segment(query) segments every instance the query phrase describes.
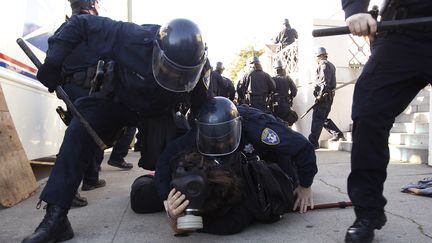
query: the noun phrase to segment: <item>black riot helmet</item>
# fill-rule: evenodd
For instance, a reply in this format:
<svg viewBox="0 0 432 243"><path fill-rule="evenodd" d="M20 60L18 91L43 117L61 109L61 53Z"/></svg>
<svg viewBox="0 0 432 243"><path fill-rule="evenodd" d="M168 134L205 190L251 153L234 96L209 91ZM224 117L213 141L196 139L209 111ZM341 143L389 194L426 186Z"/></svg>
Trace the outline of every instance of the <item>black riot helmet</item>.
<svg viewBox="0 0 432 243"><path fill-rule="evenodd" d="M71 4L72 14L72 15L76 15L82 13L84 12L82 11L86 11L93 10L98 16L98 11L96 6L99 2L99 0L69 0L70 4Z"/></svg>
<svg viewBox="0 0 432 243"><path fill-rule="evenodd" d="M164 26L160 28L159 35L159 39L155 41L155 45L153 49L153 63L152 67L154 76L158 84L162 87L170 91L177 92L188 92L192 90L199 80L204 66L207 60L207 55L206 46L201 35L201 31L195 23L186 19L174 19Z"/></svg>
<svg viewBox="0 0 432 243"><path fill-rule="evenodd" d="M260 63L259 58L256 56L254 56L250 58L249 63L251 64L255 64Z"/></svg>
<svg viewBox="0 0 432 243"><path fill-rule="evenodd" d="M324 47L321 47L317 48L315 55L317 57L321 56L322 55L326 56L328 55L326 49Z"/></svg>
<svg viewBox="0 0 432 243"><path fill-rule="evenodd" d="M198 151L202 154L210 156L220 156L229 154L235 151L239 145L241 137L241 119L236 107L232 101L224 97L217 96L205 103L198 114L196 121L197 125L197 145Z"/></svg>
<svg viewBox="0 0 432 243"><path fill-rule="evenodd" d="M283 69L283 65L281 60L277 60L274 66L274 69Z"/></svg>
<svg viewBox="0 0 432 243"><path fill-rule="evenodd" d="M225 69L222 62L217 62L216 65L216 70L223 71Z"/></svg>

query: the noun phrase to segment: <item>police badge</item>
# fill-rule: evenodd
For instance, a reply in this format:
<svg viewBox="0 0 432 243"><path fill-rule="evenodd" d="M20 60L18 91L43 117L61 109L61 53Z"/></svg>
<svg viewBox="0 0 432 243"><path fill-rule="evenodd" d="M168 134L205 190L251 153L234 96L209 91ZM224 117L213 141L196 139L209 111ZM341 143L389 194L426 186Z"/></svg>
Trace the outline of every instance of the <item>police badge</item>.
<svg viewBox="0 0 432 243"><path fill-rule="evenodd" d="M276 145L280 143L280 141L279 137L276 132L269 128L265 128L262 133L261 136L261 141L266 144L269 145Z"/></svg>

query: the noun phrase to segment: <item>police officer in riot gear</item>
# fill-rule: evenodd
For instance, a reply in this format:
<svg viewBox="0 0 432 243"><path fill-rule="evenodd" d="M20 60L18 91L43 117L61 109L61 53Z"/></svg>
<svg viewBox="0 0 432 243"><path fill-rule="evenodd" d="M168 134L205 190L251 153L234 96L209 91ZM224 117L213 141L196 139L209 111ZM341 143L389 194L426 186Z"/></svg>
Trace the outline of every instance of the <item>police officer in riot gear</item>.
<svg viewBox="0 0 432 243"><path fill-rule="evenodd" d="M282 49L291 44L298 38L298 34L296 30L292 28L291 27L288 19L284 19L283 26L284 24L284 27L274 39L274 44L281 44L280 49Z"/></svg>
<svg viewBox="0 0 432 243"><path fill-rule="evenodd" d="M235 92L235 90L233 82L227 78L221 75L225 69L222 62L217 62L216 65L215 69L211 73L210 85L209 90L211 90L215 96L221 96L231 99L229 100L234 100Z"/></svg>
<svg viewBox="0 0 432 243"><path fill-rule="evenodd" d="M317 148L319 148L318 140L320 136L323 126L332 136L331 141L343 140L344 138L343 134L340 130L328 116L331 110L334 94L335 96L336 78L336 69L334 65L327 60L328 56L325 48L319 47L317 50L316 55L318 66L316 72L315 88L313 93L318 103L314 108L312 117L311 132L308 138L311 143Z"/></svg>
<svg viewBox="0 0 432 243"><path fill-rule="evenodd" d="M268 105L268 98L272 92L274 92L276 88L275 82L268 73L264 72L261 65L258 57L254 56L249 62L252 68L249 72L245 74L238 84L237 90L238 96L241 101L241 103L248 104L252 107L259 109L266 112L270 112Z"/></svg>
<svg viewBox="0 0 432 243"><path fill-rule="evenodd" d="M63 88L72 102L75 102L78 98L88 96L90 85L90 79L94 76L94 72L87 72L88 68L92 68L94 67L99 57L92 57L92 53L85 49L84 45L77 48L75 57L71 57L62 67L63 73L62 71ZM99 2L95 0L69 0L71 5L72 15L89 14L98 15ZM106 184L103 179L99 179L99 172L97 168L99 167L99 161L101 162L103 158L103 151L100 151L100 153L96 154L94 164L87 167L84 177L87 183L91 183L94 185L102 186ZM72 202L72 207L79 207L86 206L88 203L86 198L81 196L77 191ZM72 115L70 111L65 111L59 106L57 110L65 124L69 125ZM79 61L79 66L76 62L77 58Z"/></svg>
<svg viewBox="0 0 432 243"><path fill-rule="evenodd" d="M282 63L279 59L274 67L276 70L277 75L272 77L275 82L276 86L276 90L272 97L272 101L271 103L273 110L274 115L278 117L287 122L290 127L298 120L298 116L295 111L292 110L293 100L297 93L297 88L294 82L286 73L285 69L282 64Z"/></svg>
<svg viewBox="0 0 432 243"><path fill-rule="evenodd" d="M72 102L74 102L79 98L88 96L96 73L96 66L101 56L97 55L84 43L76 47L70 55L65 60L62 66L62 86L65 91ZM119 137L113 149L108 162L110 165L124 169L131 169L133 165L124 161L124 158L127 154L129 145L133 138L136 128L134 127L127 127L123 136ZM106 184L105 180L99 178L99 169L103 159L103 150L98 150L94 158L94 163L88 166L83 177L83 181L82 190L86 191L105 186ZM98 15L99 2L95 0L70 0L72 15L78 15L85 14ZM77 193L73 201L72 206L83 206L87 205L87 201ZM67 111L67 117L72 117L71 111ZM70 122L70 121L65 121L67 126ZM59 30L63 29L60 26Z"/></svg>
<svg viewBox="0 0 432 243"><path fill-rule="evenodd" d="M37 77L50 90L54 90L60 80L62 63L77 46L84 43L99 56L103 56L114 62L106 71L103 87L101 91L80 99L75 102L77 108L106 144L111 144L119 130L125 126L135 126L139 120L159 114L181 102L191 102L192 115L208 97L209 64L205 44L198 26L188 19L174 19L164 26L154 25L146 25L142 26L131 23L119 22L106 18L89 15L72 16L59 32L49 38L49 49L44 63L39 69ZM78 120L74 117L66 131L65 136L54 167L47 183L39 198L48 204L45 217L32 235L26 238L23 242L41 242L66 240L72 238L74 234L67 216L71 201L80 183L85 168L92 161L97 145Z"/></svg>
<svg viewBox="0 0 432 243"><path fill-rule="evenodd" d="M430 66L432 55L432 29L430 25L415 26L377 33L377 22L367 11L369 1L356 1L342 0L342 6L345 12L346 23L352 34L360 36L368 36L372 41L371 55L355 85L352 110L353 130L353 144L351 156L351 172L348 178L348 194L354 205L356 219L346 232L345 241L351 243L364 242L368 243L374 241L374 229L381 229L387 221L385 214L385 206L387 201L383 194L384 185L387 175L386 169L389 161L388 137L396 116L401 113L417 94L422 89L432 81L432 70ZM408 19L432 16L432 2L428 0L418 0L416 1L385 1L382 9L381 20L391 20Z"/></svg>
<svg viewBox="0 0 432 243"><path fill-rule="evenodd" d="M295 191L297 198L294 207L299 207L301 212L306 212L307 205L313 205L311 185L317 170L314 148L304 136L286 127L284 123L280 122L272 115L246 105L236 106L228 99L223 97L215 97L204 105L198 114L195 127L185 135L172 142L163 153L158 161L154 181L150 180L146 182L139 180L132 185L131 200L132 209L139 213L147 213L154 212L164 207L154 205L160 205L162 200L171 200L175 193L170 193L172 175L178 163L174 158L183 152L194 150L208 157L213 158L221 165L235 165L240 153L250 158L258 155L262 159L268 162L273 162L278 164L280 168L295 179L297 187ZM217 216L219 225L206 224L205 218L203 232L218 234L232 234L238 232L248 226L253 219L245 207L236 207L228 210L229 214ZM154 187L156 187L158 195L154 195ZM148 204L149 199L152 203ZM176 197L180 197L179 193Z"/></svg>

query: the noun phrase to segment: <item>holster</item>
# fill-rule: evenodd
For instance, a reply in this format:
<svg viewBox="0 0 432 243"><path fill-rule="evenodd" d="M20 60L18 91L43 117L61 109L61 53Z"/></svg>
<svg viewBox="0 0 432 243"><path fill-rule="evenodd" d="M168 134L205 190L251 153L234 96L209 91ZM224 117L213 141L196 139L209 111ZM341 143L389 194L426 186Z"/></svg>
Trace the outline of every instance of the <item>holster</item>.
<svg viewBox="0 0 432 243"><path fill-rule="evenodd" d="M74 83L85 88L90 88L91 86L91 82L94 76L96 71L96 67L90 67L86 69L88 70L76 72L63 78L63 83L61 84Z"/></svg>
<svg viewBox="0 0 432 243"><path fill-rule="evenodd" d="M103 93L108 94L112 93L114 90L114 81L115 73L114 75L115 69L115 62L113 61L109 61L105 63L104 68L104 73L102 77L101 82L97 82L99 83L99 85L96 90L98 90Z"/></svg>

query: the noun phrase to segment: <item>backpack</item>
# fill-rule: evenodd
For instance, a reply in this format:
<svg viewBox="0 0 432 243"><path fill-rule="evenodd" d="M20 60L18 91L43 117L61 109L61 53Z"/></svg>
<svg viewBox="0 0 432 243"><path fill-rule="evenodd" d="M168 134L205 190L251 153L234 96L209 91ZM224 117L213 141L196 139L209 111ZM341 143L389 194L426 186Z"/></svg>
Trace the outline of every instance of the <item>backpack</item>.
<svg viewBox="0 0 432 243"><path fill-rule="evenodd" d="M248 159L244 158L242 162L241 167L241 172L245 185L247 201L246 205L253 215L256 220L266 223L274 222L280 219L282 214L292 211L294 203L294 188L293 181L276 163L268 163L257 158L255 159Z"/></svg>

